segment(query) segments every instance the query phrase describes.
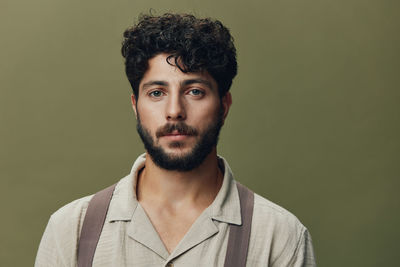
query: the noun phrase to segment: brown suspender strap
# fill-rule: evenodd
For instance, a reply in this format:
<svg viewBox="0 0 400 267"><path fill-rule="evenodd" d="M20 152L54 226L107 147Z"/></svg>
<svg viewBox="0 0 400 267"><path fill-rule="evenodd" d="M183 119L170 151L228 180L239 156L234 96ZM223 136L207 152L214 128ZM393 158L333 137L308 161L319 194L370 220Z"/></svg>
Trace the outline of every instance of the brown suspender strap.
<svg viewBox="0 0 400 267"><path fill-rule="evenodd" d="M105 220L114 189L116 185L115 184L95 194L89 203L89 204L82 227L81 234L78 246L78 267L91 267L96 249ZM230 225L230 230L227 251L225 259L225 267L245 267L247 256L250 236L254 202L254 193L236 181L239 194L241 211L242 225Z"/></svg>
<svg viewBox="0 0 400 267"><path fill-rule="evenodd" d="M78 246L78 267L91 267L93 260L98 241L100 237L107 213L108 209L116 184L113 185L95 194L89 203L86 213L84 221L82 227L80 238Z"/></svg>
<svg viewBox="0 0 400 267"><path fill-rule="evenodd" d="M224 267L245 267L247 258L250 236L252 220L254 204L254 193L250 190L244 186L237 182L236 182L239 194L241 213L242 225L230 225L230 229L227 250Z"/></svg>

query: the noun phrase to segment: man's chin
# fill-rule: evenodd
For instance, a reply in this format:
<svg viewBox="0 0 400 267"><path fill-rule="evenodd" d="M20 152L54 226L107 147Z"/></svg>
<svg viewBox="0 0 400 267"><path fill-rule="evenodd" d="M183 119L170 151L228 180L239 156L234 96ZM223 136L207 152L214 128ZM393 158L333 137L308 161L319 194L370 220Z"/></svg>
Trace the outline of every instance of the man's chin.
<svg viewBox="0 0 400 267"><path fill-rule="evenodd" d="M173 148L172 148L171 148L166 151L165 149L164 152L164 153L169 159L174 160L184 159L189 157L192 155L193 151L192 149Z"/></svg>
<svg viewBox="0 0 400 267"><path fill-rule="evenodd" d="M163 151L159 151L156 154L148 152L151 157L153 162L158 166L163 169L174 171L188 171L192 170L198 166L201 162L197 157L197 156L193 154L193 151L185 152L180 151L168 152L164 150Z"/></svg>

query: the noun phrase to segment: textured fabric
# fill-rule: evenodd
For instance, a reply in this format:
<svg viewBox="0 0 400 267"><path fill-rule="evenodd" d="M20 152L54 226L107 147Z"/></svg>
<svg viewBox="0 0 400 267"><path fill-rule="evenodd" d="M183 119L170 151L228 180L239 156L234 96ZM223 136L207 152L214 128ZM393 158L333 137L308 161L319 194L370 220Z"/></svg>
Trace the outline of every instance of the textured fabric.
<svg viewBox="0 0 400 267"><path fill-rule="evenodd" d="M92 266L94 255L98 242L100 238L101 234L108 210L116 184L100 191L95 194L89 203L82 226L81 232L78 245L78 267L88 267Z"/></svg>
<svg viewBox="0 0 400 267"><path fill-rule="evenodd" d="M239 195L240 203L242 225L236 225L232 224L230 225L228 243L227 247L227 251L225 259L224 267L246 267L246 263L251 230L251 226L254 204L254 194L251 190L237 182L236 183Z"/></svg>
<svg viewBox="0 0 400 267"><path fill-rule="evenodd" d="M223 184L214 201L197 219L171 254L169 254L151 223L148 217L135 196L137 173L144 166L145 156L141 155L133 165L131 173L119 181L116 187L94 258L93 266L97 267L108 266L173 266L177 267L190 266L223 266L228 242L229 224L241 224L240 207L238 193L231 169L225 160L221 158L225 170ZM284 209L260 196L255 193L254 204L254 209L247 262L247 266L315 266L310 234L294 215ZM41 241L35 263L35 267L77 266L77 246L82 225L88 204L92 196L88 196L69 203L57 211L51 216Z"/></svg>
<svg viewBox="0 0 400 267"><path fill-rule="evenodd" d="M96 193L90 200L82 226L80 237L78 244L78 267L91 267L96 249L102 230L108 209L116 184ZM242 224L240 225L231 224L229 234L227 249L224 266L227 267L246 267L246 262L251 228L251 224L253 212L254 200L254 193L246 187L237 182L236 181L240 202L241 216Z"/></svg>

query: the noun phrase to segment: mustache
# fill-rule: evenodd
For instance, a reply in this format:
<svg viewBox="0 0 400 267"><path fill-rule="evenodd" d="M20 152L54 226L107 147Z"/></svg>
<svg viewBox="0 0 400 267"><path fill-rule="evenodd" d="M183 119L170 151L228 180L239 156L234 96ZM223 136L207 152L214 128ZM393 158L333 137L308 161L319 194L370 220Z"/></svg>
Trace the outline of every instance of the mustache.
<svg viewBox="0 0 400 267"><path fill-rule="evenodd" d="M194 128L190 126L183 122L177 122L179 123L171 124L173 123L168 123L156 130L156 137L159 138L159 137L171 134L174 131L178 131L179 134L188 135L192 135L194 136L198 134L198 131Z"/></svg>

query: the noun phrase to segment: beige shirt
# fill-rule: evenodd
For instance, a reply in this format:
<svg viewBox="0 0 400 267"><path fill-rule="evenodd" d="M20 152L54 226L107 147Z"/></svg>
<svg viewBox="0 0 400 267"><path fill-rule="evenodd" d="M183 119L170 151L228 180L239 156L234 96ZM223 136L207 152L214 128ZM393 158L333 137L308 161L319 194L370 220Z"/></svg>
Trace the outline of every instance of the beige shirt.
<svg viewBox="0 0 400 267"><path fill-rule="evenodd" d="M171 254L169 254L145 212L136 198L135 190L138 171L144 167L145 156L141 155L133 165L131 173L119 181L114 192L101 236L94 257L93 266L98 267L147 266L173 266L177 267L190 266L223 266L225 258L229 233L229 224L241 224L239 196L231 170L227 162L221 158L225 168L223 184L214 201L197 219ZM254 210L247 262L247 266L315 266L315 263L310 234L294 215L277 205L256 194L255 195ZM77 246L82 224L88 204L92 196L88 196L72 202L59 209L51 216L41 241L35 263L35 267L77 266Z"/></svg>

